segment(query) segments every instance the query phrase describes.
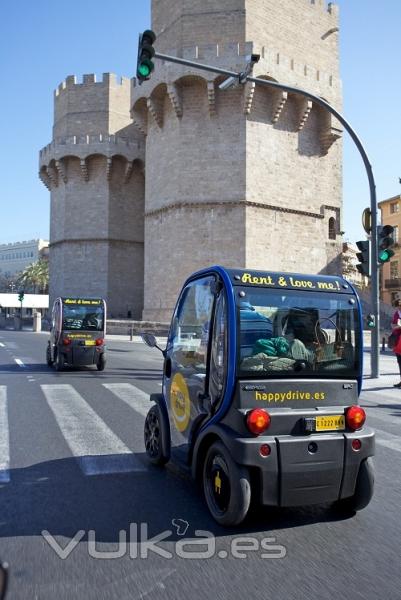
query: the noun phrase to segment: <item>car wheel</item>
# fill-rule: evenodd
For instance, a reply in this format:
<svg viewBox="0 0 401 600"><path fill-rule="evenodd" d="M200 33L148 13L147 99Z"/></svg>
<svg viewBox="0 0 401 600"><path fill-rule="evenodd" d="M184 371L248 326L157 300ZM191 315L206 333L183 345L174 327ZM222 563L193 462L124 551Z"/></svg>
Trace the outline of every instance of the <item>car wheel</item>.
<svg viewBox="0 0 401 600"><path fill-rule="evenodd" d="M54 363L56 371L60 372L61 371L63 370L64 365L64 361L61 354L58 352L57 351L55 359L55 363Z"/></svg>
<svg viewBox="0 0 401 600"><path fill-rule="evenodd" d="M48 366L50 367L53 365L53 361L51 356L51 352L50 341L47 346L46 353L46 361Z"/></svg>
<svg viewBox="0 0 401 600"><path fill-rule="evenodd" d="M162 466L168 462L168 458L164 455L163 450L163 431L162 420L159 406L156 404L151 407L146 417L144 427L144 438L146 453L151 463L158 466Z"/></svg>
<svg viewBox="0 0 401 600"><path fill-rule="evenodd" d="M244 520L249 510L251 495L250 475L247 469L235 463L227 449L222 442L215 442L210 447L207 453L203 468L203 489L207 505L211 514L218 524L225 526L236 526Z"/></svg>
<svg viewBox="0 0 401 600"><path fill-rule="evenodd" d="M103 371L105 369L106 361L103 353L101 354L100 355L97 364L97 368L99 371Z"/></svg>
<svg viewBox="0 0 401 600"><path fill-rule="evenodd" d="M339 500L337 504L340 509L349 512L356 512L365 508L370 502L372 498L374 490L374 468L372 458L368 458L363 460L360 466L355 488L355 491L353 496Z"/></svg>

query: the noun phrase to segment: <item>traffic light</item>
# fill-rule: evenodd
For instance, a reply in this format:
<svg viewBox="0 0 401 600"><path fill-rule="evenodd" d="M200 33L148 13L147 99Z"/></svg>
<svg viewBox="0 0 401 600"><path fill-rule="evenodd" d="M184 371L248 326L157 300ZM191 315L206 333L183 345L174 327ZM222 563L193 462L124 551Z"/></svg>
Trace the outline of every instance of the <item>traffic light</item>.
<svg viewBox="0 0 401 600"><path fill-rule="evenodd" d="M139 35L137 65L136 76L139 84L149 79L151 74L154 69L154 64L152 60L155 54L155 51L153 45L156 39L156 35L152 30L147 30Z"/></svg>
<svg viewBox="0 0 401 600"><path fill-rule="evenodd" d="M20 303L21 301L21 304L24 298L24 291L20 291L19 294L18 299Z"/></svg>
<svg viewBox="0 0 401 600"><path fill-rule="evenodd" d="M371 329L375 327L376 320L375 319L375 315L371 313L367 315L366 319L367 327Z"/></svg>
<svg viewBox="0 0 401 600"><path fill-rule="evenodd" d="M366 240L355 242L360 252L356 254L358 261L359 259L359 264L356 265L357 270L363 275L369 277L370 275L370 241Z"/></svg>
<svg viewBox="0 0 401 600"><path fill-rule="evenodd" d="M394 227L390 225L386 225L382 226L378 226L377 230L378 236L378 261L380 265L387 262L394 256L394 252L391 248L394 244L394 240L392 236L394 231Z"/></svg>

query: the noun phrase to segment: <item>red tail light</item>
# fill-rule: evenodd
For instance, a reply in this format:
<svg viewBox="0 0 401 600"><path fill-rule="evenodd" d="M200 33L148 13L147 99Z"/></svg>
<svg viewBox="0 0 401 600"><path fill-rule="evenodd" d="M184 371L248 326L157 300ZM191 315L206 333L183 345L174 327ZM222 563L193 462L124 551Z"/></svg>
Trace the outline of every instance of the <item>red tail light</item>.
<svg viewBox="0 0 401 600"><path fill-rule="evenodd" d="M104 341L104 339L103 338L100 338L96 339L96 345L99 346L103 345Z"/></svg>
<svg viewBox="0 0 401 600"><path fill-rule="evenodd" d="M347 425L350 429L355 430L361 429L366 419L366 414L363 408L355 405L350 407L346 410L345 417Z"/></svg>
<svg viewBox="0 0 401 600"><path fill-rule="evenodd" d="M247 425L250 432L256 435L260 435L270 426L271 418L268 412L263 409L254 409L247 414Z"/></svg>
<svg viewBox="0 0 401 600"><path fill-rule="evenodd" d="M66 346L71 344L72 342L73 341L69 338L64 338L63 340L63 344Z"/></svg>

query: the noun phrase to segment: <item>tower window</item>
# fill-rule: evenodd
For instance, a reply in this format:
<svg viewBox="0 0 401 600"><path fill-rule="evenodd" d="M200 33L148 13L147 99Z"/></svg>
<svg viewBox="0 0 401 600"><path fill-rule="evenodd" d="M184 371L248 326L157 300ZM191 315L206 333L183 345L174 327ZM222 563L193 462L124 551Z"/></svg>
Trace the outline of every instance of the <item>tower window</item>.
<svg viewBox="0 0 401 600"><path fill-rule="evenodd" d="M335 240L336 238L336 221L334 217L331 217L329 220L329 239Z"/></svg>

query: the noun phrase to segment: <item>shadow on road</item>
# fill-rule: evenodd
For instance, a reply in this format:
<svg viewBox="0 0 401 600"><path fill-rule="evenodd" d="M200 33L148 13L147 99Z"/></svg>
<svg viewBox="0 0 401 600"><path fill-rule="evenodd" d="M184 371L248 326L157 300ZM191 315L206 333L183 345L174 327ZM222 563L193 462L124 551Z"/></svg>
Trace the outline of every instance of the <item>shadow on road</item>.
<svg viewBox="0 0 401 600"><path fill-rule="evenodd" d="M217 537L239 532L258 532L297 527L320 522L343 520L343 516L326 506L305 509L257 509L239 529L225 529L217 525L210 516L196 485L186 476L181 476L171 468L159 469L150 465L145 472L84 476L76 459L70 458L50 461L10 471L10 482L0 484L1 505L0 524L0 537L29 536L40 536L43 530L71 539L81 530L85 532L81 541L87 541L89 529L95 531L96 542L118 542L121 529L126 531L128 540L132 524L148 523L148 538L167 530L172 530L167 542L181 539L171 522L180 519L189 523L186 537L193 537L196 530L208 530ZM144 454L135 455L146 466L147 460ZM111 461L108 457L96 457L97 462L104 460Z"/></svg>

